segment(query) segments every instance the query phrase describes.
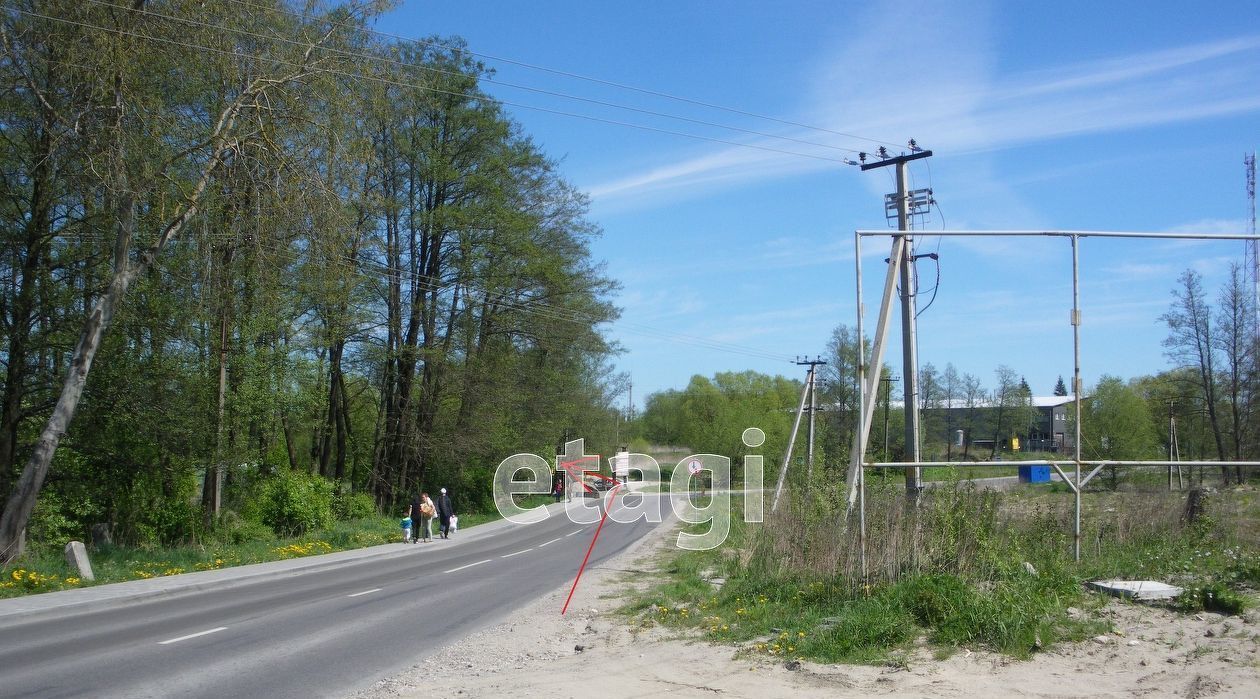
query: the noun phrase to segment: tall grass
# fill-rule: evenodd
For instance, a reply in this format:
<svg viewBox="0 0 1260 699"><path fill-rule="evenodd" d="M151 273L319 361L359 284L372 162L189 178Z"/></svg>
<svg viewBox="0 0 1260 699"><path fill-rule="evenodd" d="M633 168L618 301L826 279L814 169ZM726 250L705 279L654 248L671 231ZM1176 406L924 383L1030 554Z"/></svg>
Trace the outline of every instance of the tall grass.
<svg viewBox="0 0 1260 699"><path fill-rule="evenodd" d="M1021 658L1061 640L1079 639L1108 630L1107 620L1066 612L1069 606L1091 609L1102 601L1085 593L1082 582L1098 578L1154 578L1188 587L1180 608L1237 613L1248 605L1247 587L1260 585L1259 506L1255 491L1239 489L1209 495L1207 515L1195 523L1183 519L1184 493L1103 491L1084 494L1082 561L1073 560L1073 496L1044 487L1001 493L956 479L923 492L916 506L906 498L901 480L872 478L867 494L866 571L862 567L856 519L845 520L845 493L836 487L799 489L763 524L744 524L736 517L727 544L717 551L670 554L669 582L649 592L631 609L644 623L689 626L718 641L741 643L758 654L851 662L902 662L920 637L946 652L958 647L983 647ZM724 578L721 588L709 581Z"/></svg>

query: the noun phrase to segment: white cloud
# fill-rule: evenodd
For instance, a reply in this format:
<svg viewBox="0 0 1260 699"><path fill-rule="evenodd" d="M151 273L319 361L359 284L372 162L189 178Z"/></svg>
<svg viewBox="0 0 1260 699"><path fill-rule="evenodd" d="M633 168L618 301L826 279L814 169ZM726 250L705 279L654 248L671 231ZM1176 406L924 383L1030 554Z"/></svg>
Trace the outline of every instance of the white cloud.
<svg viewBox="0 0 1260 699"><path fill-rule="evenodd" d="M1260 111L1260 36L1239 36L1153 51L1015 73L1003 73L997 63L995 32L988 5L981 3L890 2L875 3L852 23L863 30L845 38L835 55L821 57L812 94L813 106L792 119L819 124L839 132L871 135L897 143L912 135L925 145L956 155L991 151L1087 134L1104 133ZM587 188L600 205L616 201L622 206L652 206L664 199L771 178L812 172L835 165L792 156L726 147L698 156L692 156ZM1010 185L979 170L974 185L989 187L1013 215L1036 226L1035 214L1013 194ZM871 151L879 144L825 133L798 131L789 136ZM761 139L749 143L797 151L809 147ZM914 42L890 41L908 26L916 27ZM864 185L880 193L888 187L884 178L868 177ZM816 150L817 154L834 157L836 152Z"/></svg>

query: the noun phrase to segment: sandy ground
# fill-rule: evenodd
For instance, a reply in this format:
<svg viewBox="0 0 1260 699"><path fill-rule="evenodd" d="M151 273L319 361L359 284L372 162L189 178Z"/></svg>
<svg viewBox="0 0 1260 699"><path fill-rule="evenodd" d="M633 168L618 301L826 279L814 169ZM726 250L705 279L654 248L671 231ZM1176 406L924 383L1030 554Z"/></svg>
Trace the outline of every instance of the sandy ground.
<svg viewBox="0 0 1260 699"><path fill-rule="evenodd" d="M1023 662L965 648L944 660L934 660L928 649L914 653L904 668L804 663L792 671L768 656L748 654L742 647L716 645L679 637L675 629L630 629L626 617L612 614L625 600L607 592L650 580L673 528L661 527L653 537L597 568L587 569L566 615L560 615L568 587L510 616L506 620L439 651L400 675L381 682L354 699L380 699L396 697L534 697L565 698L734 697L752 699L771 697L1187 697L1260 697L1260 612L1243 618L1206 614L1186 616L1140 605L1112 602L1101 611L1112 623L1115 632L1081 644L1057 647Z"/></svg>

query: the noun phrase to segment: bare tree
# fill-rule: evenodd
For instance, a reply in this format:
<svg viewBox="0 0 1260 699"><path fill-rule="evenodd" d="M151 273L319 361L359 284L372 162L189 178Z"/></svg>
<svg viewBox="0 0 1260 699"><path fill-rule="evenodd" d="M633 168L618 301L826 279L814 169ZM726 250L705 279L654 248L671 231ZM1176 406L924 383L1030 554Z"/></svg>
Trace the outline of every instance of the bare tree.
<svg viewBox="0 0 1260 699"><path fill-rule="evenodd" d="M1229 416L1229 436L1233 460L1243 460L1245 448L1250 439L1249 426L1253 410L1254 396L1249 380L1253 374L1254 354L1254 339L1252 329L1253 309L1250 295L1247 291L1242 269L1238 263L1232 263L1229 277L1219 294L1216 321L1218 332L1214 340L1223 360L1222 377ZM1236 481L1241 482L1241 468L1235 474Z"/></svg>
<svg viewBox="0 0 1260 699"><path fill-rule="evenodd" d="M1178 278L1178 287L1172 291L1174 300L1168 311L1161 318L1169 326L1169 335L1163 342L1168 357L1180 367L1193 368L1197 389L1204 402L1215 443L1218 459L1225 460L1226 454L1217 408L1216 342L1211 321L1211 310L1204 297L1201 276L1193 270L1187 270ZM1228 469L1222 466L1224 482L1228 484L1230 477Z"/></svg>

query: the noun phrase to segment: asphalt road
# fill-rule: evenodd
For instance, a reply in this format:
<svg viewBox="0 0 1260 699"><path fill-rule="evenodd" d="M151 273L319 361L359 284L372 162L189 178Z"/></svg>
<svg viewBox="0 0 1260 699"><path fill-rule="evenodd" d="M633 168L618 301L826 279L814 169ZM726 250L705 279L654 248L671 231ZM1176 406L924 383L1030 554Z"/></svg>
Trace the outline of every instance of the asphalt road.
<svg viewBox="0 0 1260 699"><path fill-rule="evenodd" d="M536 524L476 527L430 544L378 546L383 552L333 566L251 577L232 584L205 585L143 597L95 604L88 609L0 615L0 697L307 697L344 696L393 675L441 647L558 588L570 587L598 525L575 523L558 511L547 519ZM658 525L642 521L624 525L607 518L587 567L614 556ZM629 494L630 498L663 496Z"/></svg>

